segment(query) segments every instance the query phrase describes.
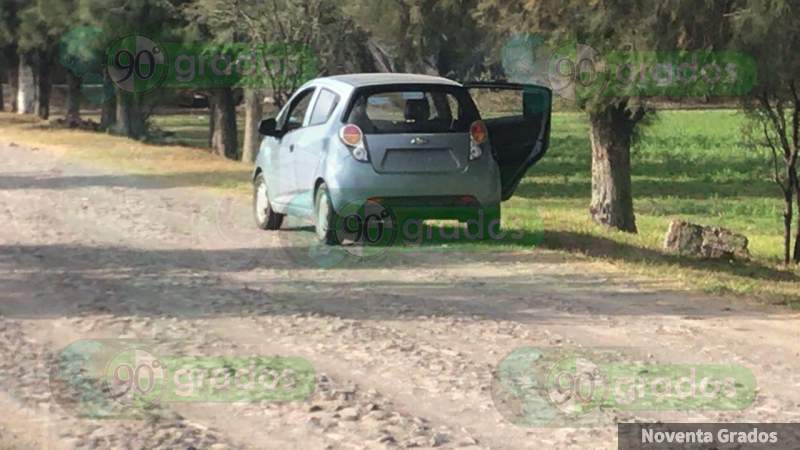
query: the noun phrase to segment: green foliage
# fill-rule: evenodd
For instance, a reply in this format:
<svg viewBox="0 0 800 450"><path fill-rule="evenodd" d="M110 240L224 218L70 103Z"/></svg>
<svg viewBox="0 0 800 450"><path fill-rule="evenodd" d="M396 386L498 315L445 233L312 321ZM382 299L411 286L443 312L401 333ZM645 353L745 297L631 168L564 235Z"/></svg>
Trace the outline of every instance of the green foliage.
<svg viewBox="0 0 800 450"><path fill-rule="evenodd" d="M255 58L258 69L244 80L244 84L250 86L264 86L270 88L276 104L283 105L297 88L320 73L320 67L326 66L339 45L330 45L342 34L340 10L332 0L315 0L303 2L288 0L273 0L269 2L258 0L238 0L233 3L225 0L198 0L184 6L183 12L188 22L187 35L194 39L207 39L222 45L239 42L247 42L254 51L249 54Z"/></svg>
<svg viewBox="0 0 800 450"><path fill-rule="evenodd" d="M344 9L354 22L369 32L374 44L389 57L393 71L420 72L431 72L456 78L465 78L476 73L483 61L484 53L482 35L470 12L476 6L477 0L349 0L344 2Z"/></svg>
<svg viewBox="0 0 800 450"><path fill-rule="evenodd" d="M576 0L572 1L554 0L481 0L474 13L475 18L493 37L496 54L503 45L515 35L529 33L542 39L552 48L574 54L581 51L579 44L591 47L597 54L592 56L598 64L608 55L636 62L637 55L652 54L647 52L677 52L689 50L718 50L729 38L729 31L720 18L728 10L730 2L722 0L668 0L661 2L642 0ZM621 104L635 112L645 101L635 93L616 92L614 96L600 89L594 89L577 96L578 106L590 113L600 113ZM596 85L603 85L602 80L615 74L602 74ZM602 64L596 66L602 73Z"/></svg>
<svg viewBox="0 0 800 450"><path fill-rule="evenodd" d="M17 10L21 7L21 2L18 0L0 0L0 47L10 45L16 41L16 29L18 25Z"/></svg>
<svg viewBox="0 0 800 450"><path fill-rule="evenodd" d="M143 35L156 40L164 40L177 39L184 24L180 9L187 0L78 0L79 4L76 11L77 21L74 25L89 25L94 26L102 30L107 42L127 36L136 34Z"/></svg>
<svg viewBox="0 0 800 450"><path fill-rule="evenodd" d="M735 37L734 43L737 47L751 55L758 61L759 69L757 87L752 97L756 98L767 94L775 99L782 98L794 101L796 96L791 92L791 83L794 82L800 90L800 60L797 56L800 48L800 5L795 1L777 0L768 2L749 0L741 0L731 19Z"/></svg>
<svg viewBox="0 0 800 450"><path fill-rule="evenodd" d="M776 0L769 2L759 2L751 0L742 0L733 20L737 44L757 58L759 65L759 77L757 86L751 95L743 98L744 109L749 113L750 121L745 130L752 147L765 152L773 166L773 178L784 198L784 261L787 265L790 260L792 223L795 216L793 201L800 207L800 178L797 167L800 156L800 61L797 57L797 51L800 46L800 37L797 32L800 26L800 4L793 1ZM800 220L797 220L794 242L794 262L800 265Z"/></svg>

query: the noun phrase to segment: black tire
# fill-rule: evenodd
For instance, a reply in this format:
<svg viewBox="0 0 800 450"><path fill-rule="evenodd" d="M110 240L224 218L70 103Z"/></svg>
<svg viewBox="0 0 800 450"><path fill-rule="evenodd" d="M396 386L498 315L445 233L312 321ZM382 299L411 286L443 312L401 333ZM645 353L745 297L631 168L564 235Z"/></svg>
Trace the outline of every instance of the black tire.
<svg viewBox="0 0 800 450"><path fill-rule="evenodd" d="M320 242L326 245L336 246L340 244L336 230L336 226L340 225L340 221L334 209L324 182L318 188L315 197L314 206L315 228L315 232Z"/></svg>
<svg viewBox="0 0 800 450"><path fill-rule="evenodd" d="M272 209L272 205L266 192L266 184L263 175L259 173L254 182L253 208L256 225L263 230L278 230L281 228L285 215L276 212Z"/></svg>
<svg viewBox="0 0 800 450"><path fill-rule="evenodd" d="M467 231L469 239L485 241L491 240L496 236L500 236L501 226L501 209L499 205L498 206L482 209L474 218L467 221Z"/></svg>

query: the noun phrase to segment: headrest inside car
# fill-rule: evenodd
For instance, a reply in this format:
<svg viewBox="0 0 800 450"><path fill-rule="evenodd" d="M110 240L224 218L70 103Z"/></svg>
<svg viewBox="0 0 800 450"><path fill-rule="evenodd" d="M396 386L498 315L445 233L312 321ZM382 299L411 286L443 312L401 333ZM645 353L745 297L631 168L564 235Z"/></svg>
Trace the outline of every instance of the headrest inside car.
<svg viewBox="0 0 800 450"><path fill-rule="evenodd" d="M427 120L430 115L430 106L427 99L412 99L406 101L405 110L405 119L408 121L418 122Z"/></svg>

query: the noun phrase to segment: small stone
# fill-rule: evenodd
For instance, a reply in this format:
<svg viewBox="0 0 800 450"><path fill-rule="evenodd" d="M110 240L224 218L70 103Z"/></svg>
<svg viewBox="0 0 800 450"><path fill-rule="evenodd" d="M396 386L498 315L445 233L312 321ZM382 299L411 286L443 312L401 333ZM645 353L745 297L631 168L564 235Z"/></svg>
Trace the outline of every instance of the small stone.
<svg viewBox="0 0 800 450"><path fill-rule="evenodd" d="M340 418L345 421L357 421L360 417L358 409L353 407L345 408L338 412Z"/></svg>
<svg viewBox="0 0 800 450"><path fill-rule="evenodd" d="M376 410L368 413L367 416L375 420L382 421L380 420L385 420L391 417L391 413L384 411L380 410Z"/></svg>
<svg viewBox="0 0 800 450"><path fill-rule="evenodd" d="M471 446L478 445L478 442L475 438L468 436L465 438L461 439L458 443L459 446Z"/></svg>
<svg viewBox="0 0 800 450"><path fill-rule="evenodd" d="M422 447L428 445L428 443L424 437L420 436L416 437L408 440L403 443L403 447L407 448Z"/></svg>
<svg viewBox="0 0 800 450"><path fill-rule="evenodd" d="M396 443L396 439L390 434L386 434L381 436L378 440L379 443L389 444L393 444Z"/></svg>
<svg viewBox="0 0 800 450"><path fill-rule="evenodd" d="M321 428L322 426L322 422L320 418L318 417L312 417L307 420L306 421L306 425L310 427L317 428Z"/></svg>
<svg viewBox="0 0 800 450"><path fill-rule="evenodd" d="M437 433L430 437L429 444L432 447L437 447L442 445L448 442L449 441L447 436L441 433Z"/></svg>

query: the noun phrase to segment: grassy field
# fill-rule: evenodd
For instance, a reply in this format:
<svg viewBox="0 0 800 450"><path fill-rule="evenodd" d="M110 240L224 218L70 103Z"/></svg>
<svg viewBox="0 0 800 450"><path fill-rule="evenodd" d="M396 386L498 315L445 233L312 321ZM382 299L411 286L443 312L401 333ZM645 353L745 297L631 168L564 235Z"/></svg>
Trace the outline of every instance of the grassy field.
<svg viewBox="0 0 800 450"><path fill-rule="evenodd" d="M781 216L782 207L777 188L769 179L767 156L747 150L740 141L741 116L732 110L670 111L660 113L656 121L647 127L634 149L633 162L635 205L640 234L632 235L609 231L592 223L588 216L591 165L586 117L577 113L555 114L552 144L548 156L527 175L515 197L504 206L504 227L518 232L525 237L492 244L512 248L534 244L606 263L631 274L652 277L662 284L722 295L743 296L800 307L800 270L784 270L780 265L782 233ZM248 165L222 160L198 148L207 142L207 115L156 116L153 124L170 134L158 145L144 144L106 135L54 129L27 118L0 113L0 140L53 149L67 157L79 157L147 176L156 177L168 185L193 186L249 193ZM723 226L750 237L752 262L704 261L668 255L660 249L670 220L679 218L702 224Z"/></svg>
<svg viewBox="0 0 800 450"><path fill-rule="evenodd" d="M591 178L587 119L581 114L562 113L555 117L551 151L541 164L532 169L506 211L525 223L538 213L544 226L543 247L581 253L610 262L629 272L670 279L681 285L717 294L736 294L795 304L800 300L800 271L783 270L780 265L782 248L782 207L777 186L770 179L767 155L748 150L741 141L740 128L744 118L736 111L716 110L712 111L669 111L660 113L655 123L647 127L633 151L633 187L639 235L607 231L588 219ZM750 263L701 261L664 254L662 247L669 222L675 218L703 224L721 226L748 235L753 259Z"/></svg>

